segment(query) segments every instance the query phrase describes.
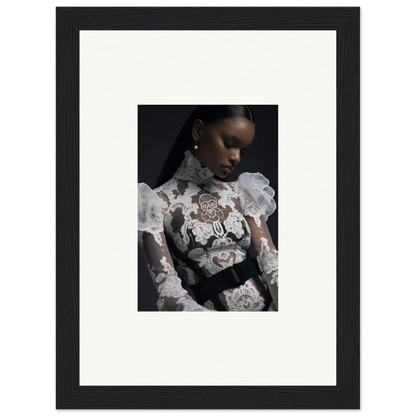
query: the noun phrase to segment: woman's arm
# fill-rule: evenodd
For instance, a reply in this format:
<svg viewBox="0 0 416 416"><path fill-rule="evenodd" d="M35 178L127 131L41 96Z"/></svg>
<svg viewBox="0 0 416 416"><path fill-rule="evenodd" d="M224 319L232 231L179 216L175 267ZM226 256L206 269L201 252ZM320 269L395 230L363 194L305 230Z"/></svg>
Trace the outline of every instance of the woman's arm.
<svg viewBox="0 0 416 416"><path fill-rule="evenodd" d="M176 271L167 246L164 232L153 234L149 232L138 231L139 235L139 244L143 251L148 268L159 296L157 306L160 311L213 311L198 304L181 285L181 281Z"/></svg>
<svg viewBox="0 0 416 416"><path fill-rule="evenodd" d="M259 226L251 216L246 216L245 218L251 230L251 244L249 250L250 256L257 259L260 268L262 272L261 278L267 285L272 297L273 301L269 308L269 311L276 311L278 303L278 252L274 245L265 221L262 214L258 219Z"/></svg>

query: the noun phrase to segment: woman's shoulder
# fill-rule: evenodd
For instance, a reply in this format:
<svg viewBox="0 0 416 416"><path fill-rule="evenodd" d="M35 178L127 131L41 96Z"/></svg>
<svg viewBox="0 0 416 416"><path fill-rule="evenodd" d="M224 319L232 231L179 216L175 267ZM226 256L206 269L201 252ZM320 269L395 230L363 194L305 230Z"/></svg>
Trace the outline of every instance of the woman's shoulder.
<svg viewBox="0 0 416 416"><path fill-rule="evenodd" d="M157 197L163 200L166 204L169 200L167 196L167 190L171 185L172 179L167 182L157 187L153 188L151 188L148 184L144 182L140 182L138 183L138 187L139 197L148 199L150 198L154 199Z"/></svg>
<svg viewBox="0 0 416 416"><path fill-rule="evenodd" d="M139 212L145 210L152 210L159 213L163 212L169 205L169 200L164 190L163 186L152 189L147 183L143 182L138 182L138 206Z"/></svg>
<svg viewBox="0 0 416 416"><path fill-rule="evenodd" d="M247 207L255 201L255 204L260 210L266 220L276 209L276 203L274 199L275 191L271 185L270 187L270 181L260 172L245 172L240 174L236 181L232 183L235 191L243 201L243 206L249 208Z"/></svg>
<svg viewBox="0 0 416 416"><path fill-rule="evenodd" d="M168 206L168 202L166 196L160 187L153 189L145 182L138 182L138 231L147 231L153 233L160 233L163 229L163 221L164 215Z"/></svg>
<svg viewBox="0 0 416 416"><path fill-rule="evenodd" d="M270 183L269 179L259 172L243 172L238 176L237 180L230 183L235 187L240 190L245 189L243 190L250 191L265 191L269 193L273 193L274 197L275 192Z"/></svg>

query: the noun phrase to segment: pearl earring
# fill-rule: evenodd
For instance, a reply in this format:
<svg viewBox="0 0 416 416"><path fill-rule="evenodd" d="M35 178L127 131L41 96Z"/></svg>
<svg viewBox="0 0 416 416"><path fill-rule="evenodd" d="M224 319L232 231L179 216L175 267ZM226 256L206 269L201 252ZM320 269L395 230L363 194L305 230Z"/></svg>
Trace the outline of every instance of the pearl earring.
<svg viewBox="0 0 416 416"><path fill-rule="evenodd" d="M198 147L196 144L194 147L195 150L199 148Z"/></svg>

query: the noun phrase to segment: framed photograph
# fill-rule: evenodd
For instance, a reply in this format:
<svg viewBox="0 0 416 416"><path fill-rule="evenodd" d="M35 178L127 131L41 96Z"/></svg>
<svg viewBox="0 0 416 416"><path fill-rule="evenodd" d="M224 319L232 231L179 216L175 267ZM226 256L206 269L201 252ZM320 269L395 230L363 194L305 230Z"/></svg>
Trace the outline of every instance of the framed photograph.
<svg viewBox="0 0 416 416"><path fill-rule="evenodd" d="M359 209L360 9L356 7L155 7L76 8L58 7L56 11L57 33L57 211L56 408L69 409L358 409L359 402L359 304ZM243 111L245 125L255 125L255 134L245 136L232 148L247 151L247 159L230 174L230 184L222 183L211 162L205 163L217 182L233 190L244 172L263 175L273 190L276 206L266 224L279 255L279 293L273 295L275 314L261 314L254 310L225 309L228 313L192 313L190 298L170 309L157 291L151 292L151 272L138 245L138 206L141 182L147 185L150 193L157 191L156 180L181 129L195 109L212 106ZM213 224L218 201L204 201ZM224 151L231 164L242 162L241 153ZM194 158L201 142L180 155ZM209 242L208 235L192 233L196 243ZM192 133L198 139L198 123ZM216 223L215 231L223 232Z"/></svg>

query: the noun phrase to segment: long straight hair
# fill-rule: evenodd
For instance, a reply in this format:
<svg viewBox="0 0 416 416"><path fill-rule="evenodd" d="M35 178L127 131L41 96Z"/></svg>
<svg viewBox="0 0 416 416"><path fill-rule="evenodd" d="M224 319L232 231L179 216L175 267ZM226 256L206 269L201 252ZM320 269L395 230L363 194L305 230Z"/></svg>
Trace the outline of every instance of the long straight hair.
<svg viewBox="0 0 416 416"><path fill-rule="evenodd" d="M166 160L155 186L157 188L168 181L172 177L179 167L183 160L185 151L190 148L193 139L192 134L192 130L195 120L200 119L206 125L212 124L222 119L227 119L237 117L244 117L255 124L255 117L250 107L246 105L198 105L187 119L179 133ZM217 178L227 183L227 178Z"/></svg>

